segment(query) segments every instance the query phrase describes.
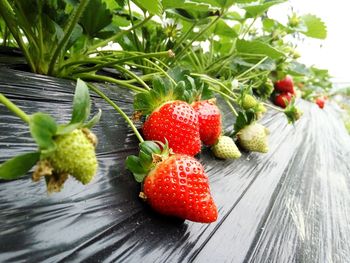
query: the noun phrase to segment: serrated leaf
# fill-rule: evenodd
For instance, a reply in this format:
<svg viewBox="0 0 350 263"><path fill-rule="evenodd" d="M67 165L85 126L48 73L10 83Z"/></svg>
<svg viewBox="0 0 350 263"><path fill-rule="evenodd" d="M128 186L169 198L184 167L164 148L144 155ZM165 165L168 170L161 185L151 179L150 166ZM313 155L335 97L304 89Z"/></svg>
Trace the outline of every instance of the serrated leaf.
<svg viewBox="0 0 350 263"><path fill-rule="evenodd" d="M40 158L40 152L33 152L29 153L26 153L15 157L5 162L0 165L0 179L10 180L15 179L26 174L39 160Z"/></svg>
<svg viewBox="0 0 350 263"><path fill-rule="evenodd" d="M286 2L286 0L277 0L275 1L271 1L265 2L261 4L251 5L243 7L243 8L246 12L246 17L248 18L253 17L257 17L264 13L265 12L272 6Z"/></svg>
<svg viewBox="0 0 350 263"><path fill-rule="evenodd" d="M42 113L38 112L40 113L36 113L30 117L30 121L29 123L31 135L39 146L41 150L50 150L55 148L55 144L53 140L53 137L56 133L57 129L57 125L55 121L50 115Z"/></svg>
<svg viewBox="0 0 350 263"><path fill-rule="evenodd" d="M133 174L136 181L140 183L142 182L147 174L147 172L141 165L139 157L132 155L130 156L128 156L126 160L126 165L127 169L131 171Z"/></svg>
<svg viewBox="0 0 350 263"><path fill-rule="evenodd" d="M85 124L84 123L83 127L90 129L94 126L99 122L102 115L102 111L103 110L99 109L97 114L89 121Z"/></svg>
<svg viewBox="0 0 350 263"><path fill-rule="evenodd" d="M76 88L73 101L73 110L72 117L70 123L71 124L79 123L83 124L90 114L91 104L89 92L89 90L85 82L79 79L77 81Z"/></svg>
<svg viewBox="0 0 350 263"><path fill-rule="evenodd" d="M136 4L143 9L148 11L149 13L159 15L157 16L161 16L163 11L162 2L161 0L146 0L148 1L140 0L134 0L135 5Z"/></svg>
<svg viewBox="0 0 350 263"><path fill-rule="evenodd" d="M327 36L327 29L324 22L319 18L317 16L310 14L305 15L301 16L301 20L303 23L307 28L307 30L305 31L300 31L305 35L314 38L321 39L325 39Z"/></svg>
<svg viewBox="0 0 350 263"><path fill-rule="evenodd" d="M250 41L239 39L238 39L236 43L236 47L238 52L241 53L247 53L254 54L265 55L273 59L279 59L285 56L283 52L279 51L270 45L261 41L257 40Z"/></svg>

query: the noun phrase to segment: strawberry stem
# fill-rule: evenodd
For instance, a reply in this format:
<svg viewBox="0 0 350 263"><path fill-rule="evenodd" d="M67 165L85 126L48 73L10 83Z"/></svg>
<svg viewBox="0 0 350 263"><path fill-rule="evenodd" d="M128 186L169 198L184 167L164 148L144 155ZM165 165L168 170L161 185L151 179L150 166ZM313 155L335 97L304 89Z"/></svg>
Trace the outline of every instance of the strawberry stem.
<svg viewBox="0 0 350 263"><path fill-rule="evenodd" d="M128 83L127 81L118 80L114 78L100 75L96 75L88 73L84 73L82 74L78 74L76 77L80 78L84 80L91 80L108 82L117 84L118 85L123 86L129 89L139 93L140 92L145 92L146 90L142 88L138 87Z"/></svg>
<svg viewBox="0 0 350 263"><path fill-rule="evenodd" d="M266 56L257 63L253 66L248 69L239 75L235 77L238 81L239 80L245 75L256 68L265 61L268 57Z"/></svg>
<svg viewBox="0 0 350 263"><path fill-rule="evenodd" d="M176 82L168 73L167 75L167 72L163 70L160 66L148 59L143 59L155 67L161 72L176 86L177 83Z"/></svg>
<svg viewBox="0 0 350 263"><path fill-rule="evenodd" d="M23 111L8 99L2 94L0 92L0 102L3 104L11 111L25 122L29 124L30 120L30 117Z"/></svg>
<svg viewBox="0 0 350 263"><path fill-rule="evenodd" d="M121 66L117 65L113 67L117 68L116 69L126 73L127 74L138 81L138 82L148 90L151 90L151 88L139 77L135 74L129 70Z"/></svg>
<svg viewBox="0 0 350 263"><path fill-rule="evenodd" d="M142 137L135 126L131 120L125 113L121 108L105 95L105 94L92 84L88 84L88 87L92 90L108 103L123 117L130 126L135 134L139 141L142 142L144 141Z"/></svg>
<svg viewBox="0 0 350 263"><path fill-rule="evenodd" d="M284 112L284 110L270 104L263 102L262 103L262 104L270 108L280 112Z"/></svg>
<svg viewBox="0 0 350 263"><path fill-rule="evenodd" d="M226 98L224 98L224 100L227 104L235 116L237 117L238 115L237 111L235 109L230 101Z"/></svg>

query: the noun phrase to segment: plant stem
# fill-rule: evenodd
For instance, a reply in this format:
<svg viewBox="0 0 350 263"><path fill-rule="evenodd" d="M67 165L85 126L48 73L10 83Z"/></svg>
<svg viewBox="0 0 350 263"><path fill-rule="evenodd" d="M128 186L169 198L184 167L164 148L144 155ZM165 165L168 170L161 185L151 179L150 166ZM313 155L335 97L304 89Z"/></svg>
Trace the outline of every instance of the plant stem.
<svg viewBox="0 0 350 263"><path fill-rule="evenodd" d="M246 74L253 70L265 61L268 57L266 56L257 63L253 66L251 67L247 70L240 74L241 75L236 76L236 79L239 80L239 78L243 77Z"/></svg>
<svg viewBox="0 0 350 263"><path fill-rule="evenodd" d="M233 98L229 96L225 93L219 90L211 88L208 88L211 90L219 94L225 98L231 101L235 102L237 101Z"/></svg>
<svg viewBox="0 0 350 263"><path fill-rule="evenodd" d="M119 38L123 35L130 32L135 29L143 25L149 21L153 16L153 14L142 21L136 24L130 28L126 30L123 30L117 33L113 36L103 41L97 43L89 48L89 50L95 50L99 47L105 46L106 45L110 42L114 41Z"/></svg>
<svg viewBox="0 0 350 263"><path fill-rule="evenodd" d="M63 50L68 42L71 35L75 27L83 13L90 0L81 0L79 5L74 14L72 15L73 17L74 18L70 19L64 31L64 35L63 37L54 50L52 56L49 60L48 76L49 75L53 73L56 62L60 54Z"/></svg>
<svg viewBox="0 0 350 263"><path fill-rule="evenodd" d="M142 53L141 55L131 56L124 58L120 59L116 59L112 61L103 63L100 64L89 68L77 70L75 73L81 73L90 72L102 69L104 67L114 66L115 64L119 64L127 61L134 60L151 57L160 56L168 56L170 55L169 51L162 51L164 52L146 53Z"/></svg>
<svg viewBox="0 0 350 263"><path fill-rule="evenodd" d="M160 66L148 59L143 59L154 66L160 71L175 85L177 84L175 80L160 67Z"/></svg>
<svg viewBox="0 0 350 263"><path fill-rule="evenodd" d="M284 110L272 105L268 103L262 102L262 104L270 108L280 112L284 112Z"/></svg>
<svg viewBox="0 0 350 263"><path fill-rule="evenodd" d="M114 83L118 85L123 86L129 89L139 93L140 92L144 92L146 91L142 88L132 85L127 82L121 80L113 79L115 78L100 75L96 75L87 73L83 73L75 76L76 78L80 78L84 80L88 80L101 81L107 82Z"/></svg>
<svg viewBox="0 0 350 263"><path fill-rule="evenodd" d="M105 94L92 84L88 84L88 87L92 90L103 99L113 107L126 121L130 126L135 134L139 141L142 142L144 141L142 137L135 126L131 120L125 113L121 108L105 95Z"/></svg>
<svg viewBox="0 0 350 263"><path fill-rule="evenodd" d="M224 100L227 104L235 116L237 117L238 115L237 111L235 109L230 101L226 98L224 98Z"/></svg>
<svg viewBox="0 0 350 263"><path fill-rule="evenodd" d="M5 20L6 24L21 50L22 50L25 57L30 68L34 73L35 71L35 64L32 59L31 54L27 48L18 29L18 25L16 19L16 15L7 0L0 0L0 13L4 20Z"/></svg>
<svg viewBox="0 0 350 263"><path fill-rule="evenodd" d="M142 79L132 72L121 66L117 65L115 67L116 69L121 71L124 72L129 75L133 78L135 79L143 86L148 90L152 90L151 89Z"/></svg>
<svg viewBox="0 0 350 263"><path fill-rule="evenodd" d="M172 64L177 61L188 48L192 46L193 42L194 42L199 38L212 26L221 18L222 14L218 16L213 20L196 35L185 47L185 48L180 51L176 56Z"/></svg>
<svg viewBox="0 0 350 263"><path fill-rule="evenodd" d="M227 91L235 98L237 97L237 95L225 85L219 81L208 76L203 74L192 73L191 75L194 76L198 76L202 78L208 82L209 82L213 84L215 84L223 88Z"/></svg>
<svg viewBox="0 0 350 263"><path fill-rule="evenodd" d="M0 92L0 102L3 104L11 111L25 122L29 124L30 120L30 117L23 111L17 106L8 99L2 94Z"/></svg>

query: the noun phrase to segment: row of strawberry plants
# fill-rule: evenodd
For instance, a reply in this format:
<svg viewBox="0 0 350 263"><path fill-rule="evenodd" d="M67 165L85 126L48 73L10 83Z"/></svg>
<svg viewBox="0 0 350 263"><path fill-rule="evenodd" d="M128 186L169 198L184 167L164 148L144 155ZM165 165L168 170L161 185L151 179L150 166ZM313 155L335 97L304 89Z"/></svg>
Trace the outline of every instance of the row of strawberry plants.
<svg viewBox="0 0 350 263"><path fill-rule="evenodd" d="M21 49L31 70L37 73L78 80L75 94L71 122L65 125L58 125L49 115L38 113L29 116L0 93L0 101L29 125L32 136L38 145L38 151L15 157L0 165L0 179L15 179L24 174L36 164L33 176L34 182L45 176L48 192L59 191L70 174L85 185L91 181L97 171L97 160L95 154L96 138L89 129L98 122L101 112L89 121L90 106L89 89L100 96L124 117L140 141L140 152L138 156L128 156L126 166L134 175L136 181L142 183L141 197L160 213L176 216L194 221L207 223L215 221L218 215L216 206L210 194L209 182L199 161L193 157L201 151L202 146L210 147L217 158L234 159L242 156L239 148L264 153L268 151L268 130L258 122L268 107L284 112L289 122L294 123L303 113L293 105L300 89L296 90L292 76L304 87L303 96L311 98L319 94L319 88L330 89L327 85L317 85L315 91L307 87L307 83L317 79L322 71L325 82L330 80L327 72L308 68L296 61L298 55L294 48L294 40L301 35L323 39L326 35L325 27L321 20L312 15L299 16L292 13L286 26L268 17L269 8L285 1L224 0L188 1L175 0L128 1L84 0L79 2L59 0L35 1L19 1L0 0L1 28L3 45L17 46ZM120 109L117 104L105 95L93 82L113 83L135 92L133 120ZM232 131L223 131L220 106L217 102L226 104L232 112L235 123ZM142 118L145 120L140 134L133 122ZM116 50L111 43L118 44L121 50ZM271 105L269 98L273 101L278 107ZM141 13L134 10L136 5Z"/></svg>

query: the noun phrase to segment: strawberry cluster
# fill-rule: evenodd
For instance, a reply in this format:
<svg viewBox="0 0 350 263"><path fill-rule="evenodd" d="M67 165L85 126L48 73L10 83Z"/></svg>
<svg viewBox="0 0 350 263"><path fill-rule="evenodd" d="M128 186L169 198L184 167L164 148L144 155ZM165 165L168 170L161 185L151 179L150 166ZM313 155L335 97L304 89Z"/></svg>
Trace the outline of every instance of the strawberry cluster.
<svg viewBox="0 0 350 263"><path fill-rule="evenodd" d="M286 108L287 106L291 101L294 96L295 98L295 91L294 86L293 79L290 75L286 75L283 79L279 80L274 83L275 93L274 100L274 104L282 108Z"/></svg>

